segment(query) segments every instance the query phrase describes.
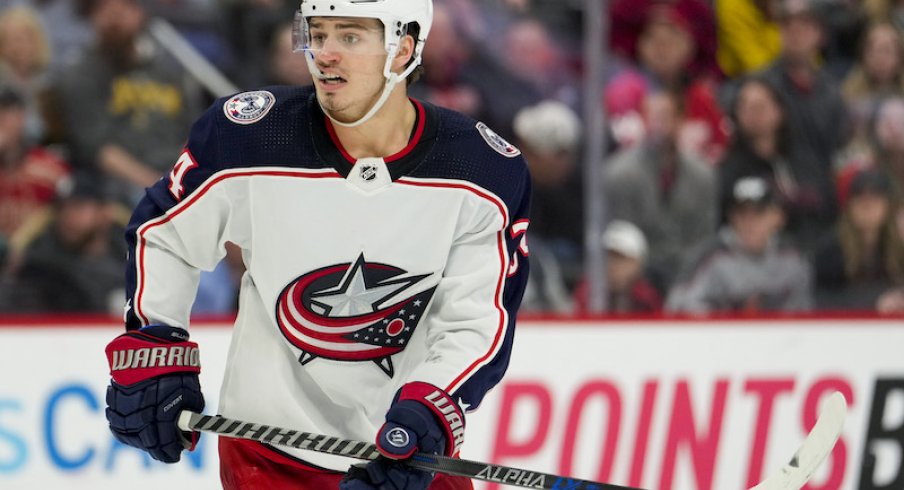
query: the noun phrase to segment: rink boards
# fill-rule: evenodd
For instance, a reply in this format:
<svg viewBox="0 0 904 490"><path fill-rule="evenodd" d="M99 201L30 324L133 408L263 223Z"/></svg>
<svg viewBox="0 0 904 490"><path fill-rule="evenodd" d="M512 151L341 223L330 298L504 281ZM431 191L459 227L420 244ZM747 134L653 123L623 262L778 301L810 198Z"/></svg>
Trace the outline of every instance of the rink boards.
<svg viewBox="0 0 904 490"><path fill-rule="evenodd" d="M904 489L904 321L887 319L812 319L789 320L559 321L525 321L520 323L511 364L506 378L469 417L463 457L652 489L744 489L786 462L814 422L821 399L838 389L851 403L845 434L808 489ZM139 490L166 487L209 489L218 488L215 438L204 436L198 450L173 467L152 462L140 452L119 445L107 434L103 399L108 376L103 349L118 327L96 323L31 322L19 326L5 319L0 326L0 489L25 490L49 488ZM213 412L230 335L228 324L206 324L193 326L193 338L201 345L203 364L202 385Z"/></svg>

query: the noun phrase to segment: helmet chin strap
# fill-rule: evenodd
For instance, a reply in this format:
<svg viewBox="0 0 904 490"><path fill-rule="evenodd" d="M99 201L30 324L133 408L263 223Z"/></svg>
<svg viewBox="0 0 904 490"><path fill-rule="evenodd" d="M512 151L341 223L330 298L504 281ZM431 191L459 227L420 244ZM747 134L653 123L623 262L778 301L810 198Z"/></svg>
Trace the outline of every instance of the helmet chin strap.
<svg viewBox="0 0 904 490"><path fill-rule="evenodd" d="M391 45L387 57L383 72L385 83L381 95L365 115L357 120L349 123L340 121L336 119L323 107L318 97L318 103L321 109L334 124L344 127L355 127L360 125L372 118L382 107L388 99L396 85L411 73L416 66L413 62L401 75L392 72L391 67L392 62L398 50L398 45ZM306 60L310 71L315 78L322 77L323 73L318 68L313 58L313 54L307 53Z"/></svg>
<svg viewBox="0 0 904 490"><path fill-rule="evenodd" d="M339 121L330 115L330 113L321 107L323 111L331 120L335 124L345 127L355 127L360 125L367 121L378 112L388 99L399 79L398 74L392 73L386 80L383 90L380 96L368 112L362 117L356 121L349 123Z"/></svg>

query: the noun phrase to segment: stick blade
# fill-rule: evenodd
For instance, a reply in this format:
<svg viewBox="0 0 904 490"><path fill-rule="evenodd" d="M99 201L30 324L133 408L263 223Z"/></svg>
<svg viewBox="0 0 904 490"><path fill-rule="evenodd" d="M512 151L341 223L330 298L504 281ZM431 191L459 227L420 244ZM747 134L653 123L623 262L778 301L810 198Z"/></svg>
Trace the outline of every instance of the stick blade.
<svg viewBox="0 0 904 490"><path fill-rule="evenodd" d="M836 391L826 401L815 425L789 463L750 490L798 490L805 485L813 474L832 451L842 431L847 409L847 405L844 397L841 393Z"/></svg>

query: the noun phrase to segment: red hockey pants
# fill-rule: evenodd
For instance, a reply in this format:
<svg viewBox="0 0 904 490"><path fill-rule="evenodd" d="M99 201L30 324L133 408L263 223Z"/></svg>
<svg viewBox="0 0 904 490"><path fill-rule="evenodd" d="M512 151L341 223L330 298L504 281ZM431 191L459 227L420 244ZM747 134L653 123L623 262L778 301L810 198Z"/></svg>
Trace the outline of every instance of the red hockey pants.
<svg viewBox="0 0 904 490"><path fill-rule="evenodd" d="M255 442L221 437L219 441L220 475L224 490L327 490L338 489L343 473L313 468L291 458L270 450ZM431 485L429 490L474 490L470 479L438 474Z"/></svg>

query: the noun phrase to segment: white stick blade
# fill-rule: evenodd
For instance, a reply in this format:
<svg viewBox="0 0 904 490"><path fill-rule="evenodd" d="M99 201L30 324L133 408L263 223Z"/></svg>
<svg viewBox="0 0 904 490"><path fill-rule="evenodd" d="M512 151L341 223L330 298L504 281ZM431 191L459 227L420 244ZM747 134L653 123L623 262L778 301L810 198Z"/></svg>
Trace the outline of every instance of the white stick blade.
<svg viewBox="0 0 904 490"><path fill-rule="evenodd" d="M784 466L778 473L773 474L750 490L798 490L805 485L813 474L832 451L842 431L847 408L844 396L839 392L835 392L826 401L815 425L789 463Z"/></svg>

